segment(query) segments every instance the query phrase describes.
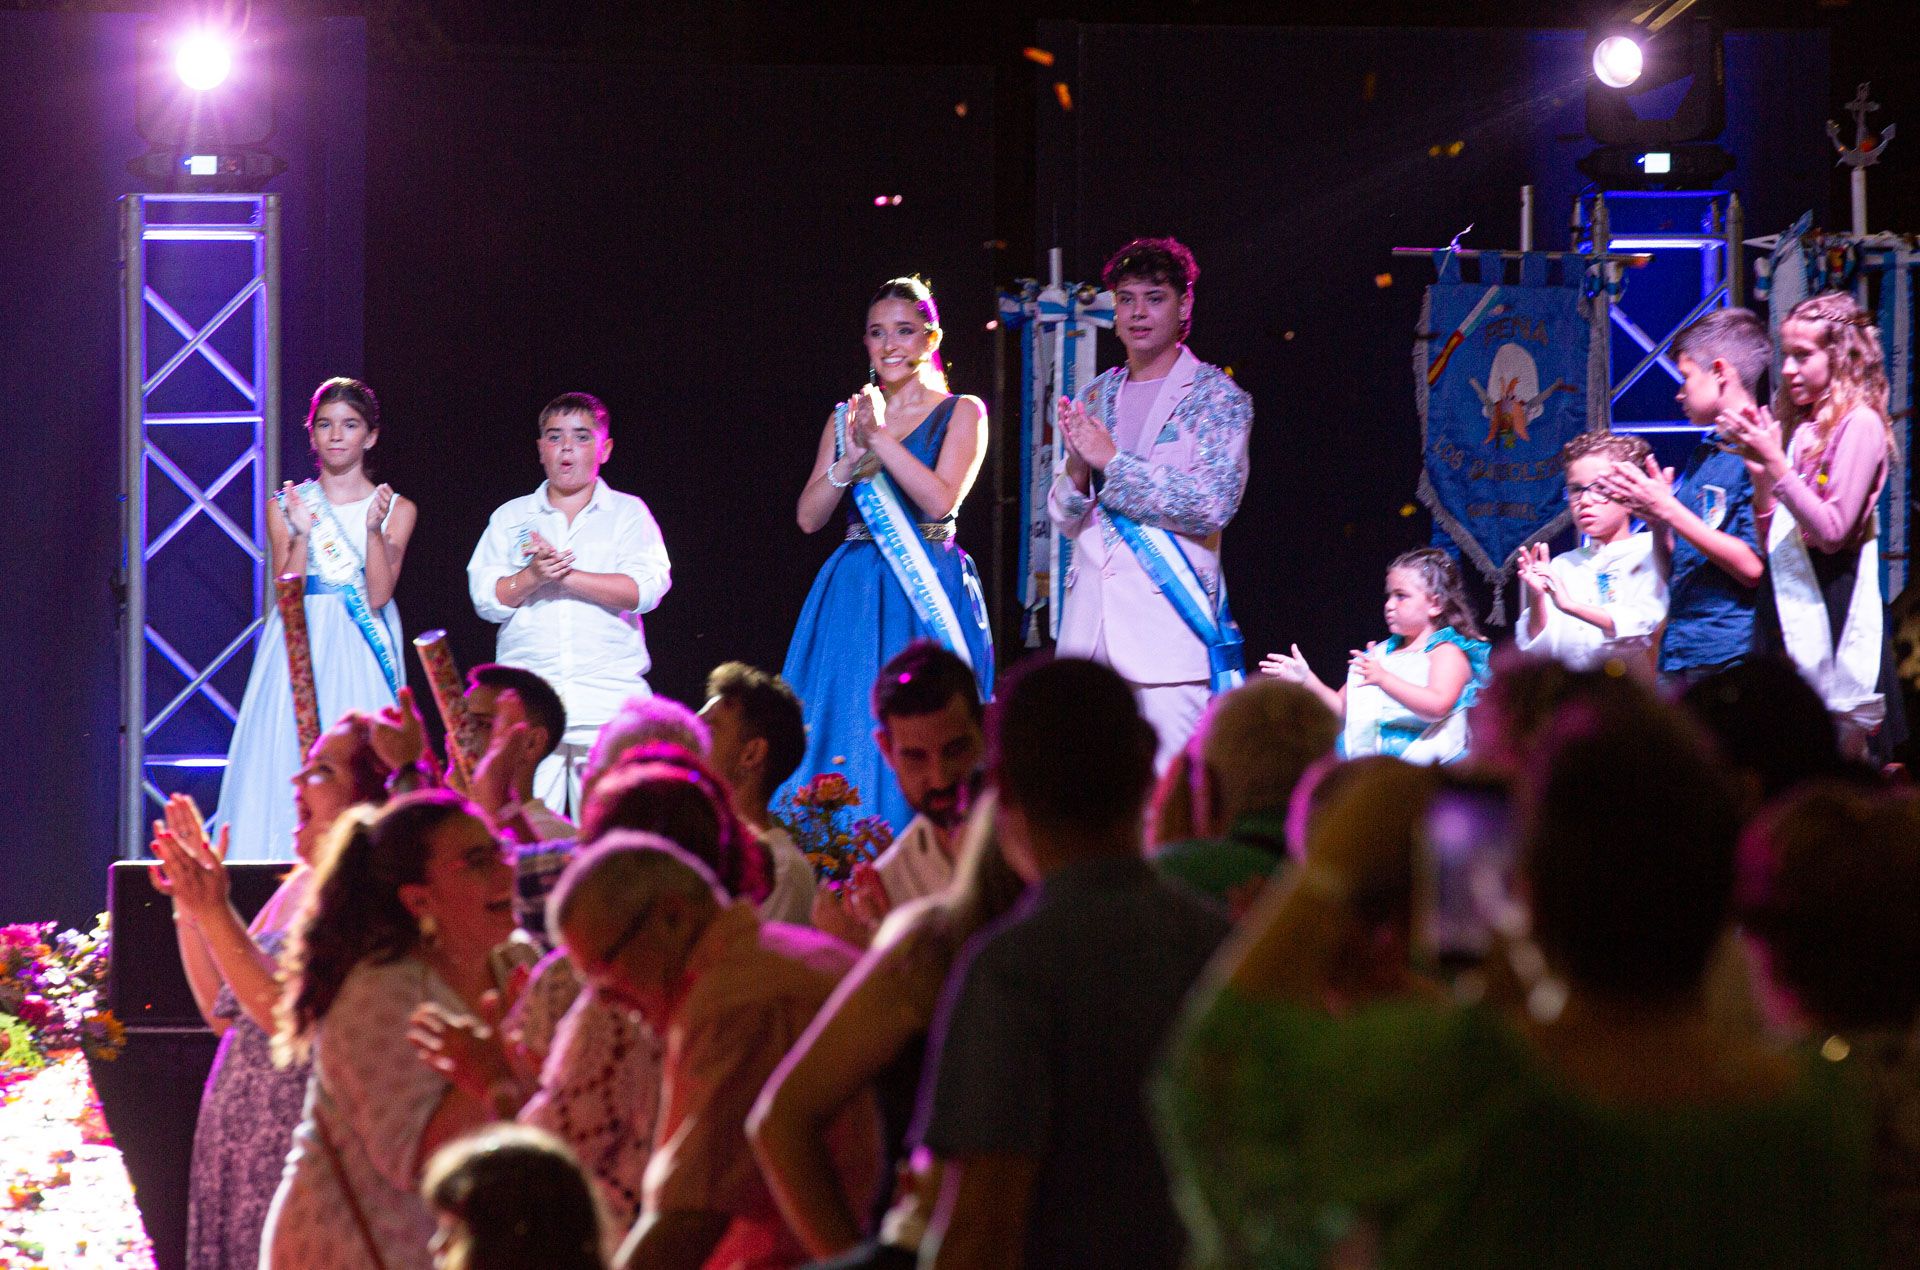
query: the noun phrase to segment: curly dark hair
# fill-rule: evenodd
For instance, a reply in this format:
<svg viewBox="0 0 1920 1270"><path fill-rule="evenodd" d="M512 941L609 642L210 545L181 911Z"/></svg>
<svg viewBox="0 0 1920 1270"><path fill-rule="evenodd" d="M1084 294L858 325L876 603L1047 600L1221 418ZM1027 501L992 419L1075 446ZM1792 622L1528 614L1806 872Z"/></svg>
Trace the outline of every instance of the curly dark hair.
<svg viewBox="0 0 1920 1270"><path fill-rule="evenodd" d="M1597 456L1629 464L1637 468L1642 467L1653 451L1645 439L1635 434L1597 430L1578 433L1563 446L1559 458L1563 468L1582 458Z"/></svg>
<svg viewBox="0 0 1920 1270"><path fill-rule="evenodd" d="M402 796L384 808L356 807L343 815L322 850L311 887L283 958L285 986L276 1009L277 1027L273 1042L276 1061L285 1066L307 1056L313 1034L334 1002L352 969L363 962L386 964L412 953L420 943L419 924L397 894L402 886L424 882L432 833L459 815L480 816L470 802L449 790L428 790Z"/></svg>
<svg viewBox="0 0 1920 1270"><path fill-rule="evenodd" d="M729 894L756 904L765 900L773 885L771 857L752 829L734 812L727 784L704 760L676 745L655 742L629 749L597 784L581 825L581 843L592 844L613 830L624 829L657 833L709 867Z"/></svg>
<svg viewBox="0 0 1920 1270"><path fill-rule="evenodd" d="M1102 268L1102 283L1110 291L1129 278L1168 285L1183 296L1191 293L1200 271L1188 247L1171 237L1148 237L1133 240L1114 253Z"/></svg>

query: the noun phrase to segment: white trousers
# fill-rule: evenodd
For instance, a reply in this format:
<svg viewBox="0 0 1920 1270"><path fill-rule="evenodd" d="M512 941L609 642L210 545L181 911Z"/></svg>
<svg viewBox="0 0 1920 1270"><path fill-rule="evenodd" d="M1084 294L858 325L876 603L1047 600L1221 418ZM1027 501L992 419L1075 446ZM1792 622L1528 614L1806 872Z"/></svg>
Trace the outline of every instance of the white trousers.
<svg viewBox="0 0 1920 1270"><path fill-rule="evenodd" d="M1155 759L1156 773L1163 773L1190 739L1211 699L1211 691L1208 681L1187 683L1163 684L1129 684L1142 715L1154 727L1158 740Z"/></svg>
<svg viewBox="0 0 1920 1270"><path fill-rule="evenodd" d="M537 767L533 784L533 794L551 811L579 822L581 778L597 729L586 729L584 740L575 740L575 730L570 728L566 739Z"/></svg>

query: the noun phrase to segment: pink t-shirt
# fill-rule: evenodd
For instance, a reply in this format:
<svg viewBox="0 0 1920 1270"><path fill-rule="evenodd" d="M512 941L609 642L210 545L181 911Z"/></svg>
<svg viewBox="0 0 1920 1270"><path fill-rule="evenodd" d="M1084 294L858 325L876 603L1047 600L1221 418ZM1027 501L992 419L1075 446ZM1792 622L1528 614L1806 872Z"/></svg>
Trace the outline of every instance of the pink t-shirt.
<svg viewBox="0 0 1920 1270"><path fill-rule="evenodd" d="M1804 424L1795 434L1788 452L1795 470L1776 484L1775 494L1789 508L1809 547L1829 553L1863 543L1874 535L1873 511L1889 471L1886 427L1878 415L1869 409L1856 408L1841 421L1818 460L1807 457L1813 439L1812 424Z"/></svg>
<svg viewBox="0 0 1920 1270"><path fill-rule="evenodd" d="M1119 449L1136 454L1145 454L1151 449L1153 438L1145 436L1148 418L1165 382L1164 378L1139 382L1130 378L1123 382L1117 407L1115 443Z"/></svg>

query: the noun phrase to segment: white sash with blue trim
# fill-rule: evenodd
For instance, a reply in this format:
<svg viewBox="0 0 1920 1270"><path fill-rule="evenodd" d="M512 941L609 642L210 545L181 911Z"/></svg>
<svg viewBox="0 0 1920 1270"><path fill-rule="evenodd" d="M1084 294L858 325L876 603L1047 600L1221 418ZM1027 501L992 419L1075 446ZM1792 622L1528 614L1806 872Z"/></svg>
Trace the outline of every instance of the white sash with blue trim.
<svg viewBox="0 0 1920 1270"><path fill-rule="evenodd" d="M365 562L317 481L309 480L295 489L303 505L318 510L309 533L308 549L310 568L327 590L340 594L349 614L372 651L390 689L396 696L402 679L383 625L377 620L365 591Z"/></svg>
<svg viewBox="0 0 1920 1270"><path fill-rule="evenodd" d="M1881 599L1877 535L1867 539L1860 549L1855 581L1837 648L1833 638L1830 618L1810 554L1792 514L1783 502L1774 507L1768 537L1768 585L1772 585L1783 639L1789 656L1839 721L1868 736L1885 720L1885 697L1877 688L1882 662L1884 610Z"/></svg>
<svg viewBox="0 0 1920 1270"><path fill-rule="evenodd" d="M956 612L926 552L917 522L907 514L897 489L884 471L878 471L853 483L850 492L875 542L917 615L936 640L972 668L973 660ZM836 407L834 419L836 461L845 454L847 409L844 403Z"/></svg>
<svg viewBox="0 0 1920 1270"><path fill-rule="evenodd" d="M1211 691L1217 695L1239 686L1245 680L1243 638L1228 609L1224 572L1220 576L1218 605L1210 597L1195 569L1173 536L1163 529L1144 525L1124 515L1101 508L1151 580L1189 628L1208 648Z"/></svg>

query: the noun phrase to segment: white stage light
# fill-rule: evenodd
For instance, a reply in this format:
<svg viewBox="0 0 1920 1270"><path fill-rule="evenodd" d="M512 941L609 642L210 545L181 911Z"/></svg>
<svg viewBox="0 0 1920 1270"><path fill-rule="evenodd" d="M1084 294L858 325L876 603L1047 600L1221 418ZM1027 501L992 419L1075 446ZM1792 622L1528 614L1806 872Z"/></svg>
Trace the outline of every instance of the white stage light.
<svg viewBox="0 0 1920 1270"><path fill-rule="evenodd" d="M225 81L232 69L232 50L223 40L205 33L195 33L184 38L176 48L175 69L184 84L195 91L209 91Z"/></svg>
<svg viewBox="0 0 1920 1270"><path fill-rule="evenodd" d="M1595 47L1593 58L1593 72L1601 82L1612 88L1627 88L1639 80L1644 67L1644 55L1640 44L1629 36L1615 35L1601 40Z"/></svg>

